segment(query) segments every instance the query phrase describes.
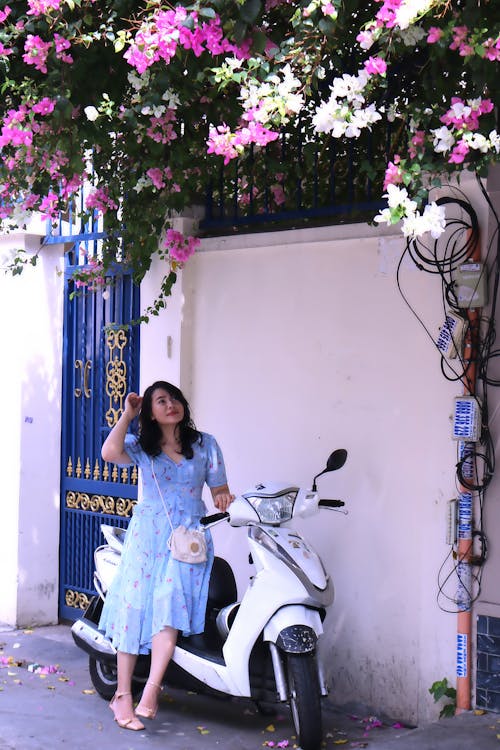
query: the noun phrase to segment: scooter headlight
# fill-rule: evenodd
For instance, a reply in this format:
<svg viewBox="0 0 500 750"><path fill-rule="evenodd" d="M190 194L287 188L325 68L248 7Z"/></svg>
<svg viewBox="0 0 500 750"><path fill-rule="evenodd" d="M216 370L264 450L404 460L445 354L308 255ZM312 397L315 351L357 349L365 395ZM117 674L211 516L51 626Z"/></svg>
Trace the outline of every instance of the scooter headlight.
<svg viewBox="0 0 500 750"><path fill-rule="evenodd" d="M245 497L252 506L258 515L261 523L275 525L288 521L292 518L294 504L298 491L297 489L291 489L282 494L272 495L245 495Z"/></svg>

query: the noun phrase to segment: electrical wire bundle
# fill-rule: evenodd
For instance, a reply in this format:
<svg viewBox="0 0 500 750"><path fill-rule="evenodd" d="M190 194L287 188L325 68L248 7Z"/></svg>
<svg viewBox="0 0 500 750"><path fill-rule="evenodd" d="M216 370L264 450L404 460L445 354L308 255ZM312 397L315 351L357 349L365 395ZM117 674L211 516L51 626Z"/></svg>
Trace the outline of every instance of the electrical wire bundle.
<svg viewBox="0 0 500 750"><path fill-rule="evenodd" d="M487 488L495 472L495 453L489 425L488 388L500 386L500 377L491 376L491 366L500 355L500 348L496 347L496 330L495 321L500 271L500 224L498 215L479 176L478 184L494 218L495 225L482 266L489 280L490 294L489 311L479 317L476 312L461 305L457 293L456 273L461 266L470 262L479 241L479 225L476 213L462 191L455 187L450 188L451 196L439 198L436 203L447 208L446 232L431 243L426 245L421 238L409 240L397 267L397 284L404 301L422 326L440 355L441 372L447 380L463 382L465 393L475 398L480 416L480 436L477 442L465 442L465 448L459 443L456 468L457 493L474 493L478 506L468 554L459 556L456 546L452 546L438 572L438 604L443 611L456 613L463 610L456 591L448 593L448 589L458 581L471 603L480 596L482 571L487 557L487 538L484 526L483 510ZM402 291L400 279L403 260L408 255L420 271L440 276L444 315L449 311L463 322L465 347L457 346L453 358L447 358L439 348L435 339ZM465 576L463 565L464 558L471 564ZM473 367L475 376L473 385L468 375ZM476 555L473 551L473 546L479 548Z"/></svg>

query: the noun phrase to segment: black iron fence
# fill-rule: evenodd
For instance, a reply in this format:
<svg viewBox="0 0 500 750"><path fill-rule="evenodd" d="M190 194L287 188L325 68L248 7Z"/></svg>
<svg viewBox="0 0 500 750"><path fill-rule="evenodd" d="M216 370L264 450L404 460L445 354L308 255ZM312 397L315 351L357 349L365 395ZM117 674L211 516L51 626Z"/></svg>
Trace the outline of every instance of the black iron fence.
<svg viewBox="0 0 500 750"><path fill-rule="evenodd" d="M245 155L220 168L217 174L212 176L207 187L204 217L199 225L204 235L235 232L246 228L252 231L301 225L352 222L365 220L385 205L381 177L376 178L373 164L376 157L386 159L390 135L385 129L375 127L372 131L366 131L357 139L309 138L300 127L282 134L281 138L262 149L252 149Z"/></svg>

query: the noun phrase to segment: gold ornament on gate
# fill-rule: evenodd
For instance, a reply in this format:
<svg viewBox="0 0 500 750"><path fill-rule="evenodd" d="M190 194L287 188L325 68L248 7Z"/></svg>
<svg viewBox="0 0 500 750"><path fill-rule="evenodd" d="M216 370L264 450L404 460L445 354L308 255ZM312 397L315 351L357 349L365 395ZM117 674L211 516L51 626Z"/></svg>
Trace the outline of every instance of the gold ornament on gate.
<svg viewBox="0 0 500 750"><path fill-rule="evenodd" d="M124 350L128 342L127 335L123 329L109 331L107 335L106 341L109 351L109 361L106 367L106 393L109 398L109 407L105 415L106 421L109 427L113 427L117 422L123 411L123 405L127 390L127 365L123 358Z"/></svg>

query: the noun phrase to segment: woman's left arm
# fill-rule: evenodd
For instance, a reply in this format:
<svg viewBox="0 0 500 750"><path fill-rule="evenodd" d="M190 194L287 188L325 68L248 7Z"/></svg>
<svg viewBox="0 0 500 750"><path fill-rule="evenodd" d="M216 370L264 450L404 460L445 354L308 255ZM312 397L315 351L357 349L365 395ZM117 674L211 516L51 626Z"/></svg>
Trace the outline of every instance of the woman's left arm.
<svg viewBox="0 0 500 750"><path fill-rule="evenodd" d="M222 512L226 511L233 500L235 496L231 494L228 485L224 484L219 486L210 488L214 504L218 510Z"/></svg>

